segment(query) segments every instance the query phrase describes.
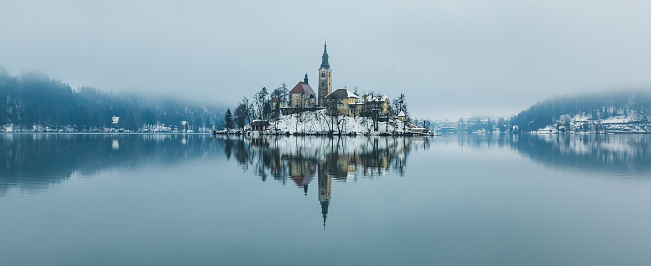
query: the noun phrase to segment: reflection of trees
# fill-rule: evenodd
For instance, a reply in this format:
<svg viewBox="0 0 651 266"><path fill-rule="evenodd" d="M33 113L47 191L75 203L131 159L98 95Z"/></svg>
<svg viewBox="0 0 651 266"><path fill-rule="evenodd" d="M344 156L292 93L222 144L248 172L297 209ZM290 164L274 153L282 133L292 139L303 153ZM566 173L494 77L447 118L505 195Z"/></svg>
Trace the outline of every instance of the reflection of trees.
<svg viewBox="0 0 651 266"><path fill-rule="evenodd" d="M591 134L581 135L561 135L505 135L485 136L459 135L454 139L460 147L468 147L474 149L511 148L519 152L535 162L545 165L558 168L576 169L586 171L596 172L637 173L651 172L651 136L643 134L611 135L595 135Z"/></svg>
<svg viewBox="0 0 651 266"><path fill-rule="evenodd" d="M517 141L511 142L511 146L534 161L555 167L566 168L573 168L595 172L604 171L622 173L628 173L651 172L651 136L647 135L546 135L544 136L532 136L522 137Z"/></svg>
<svg viewBox="0 0 651 266"><path fill-rule="evenodd" d="M269 174L284 184L290 179L307 194L309 185L317 173L317 193L323 219L323 225L325 229L332 192L332 180L344 182L351 177L356 178L360 176L371 178L383 175L392 169L404 176L407 156L410 152L418 148L429 149L429 138L341 137L284 137L270 136L254 138L241 138L233 139L228 136L216 140L225 142L225 153L228 159L231 154L235 154L235 158L246 172L251 166L257 175L265 182Z"/></svg>
<svg viewBox="0 0 651 266"><path fill-rule="evenodd" d="M168 164L183 160L205 156L211 156L223 154L213 145L208 145L211 140L208 136L198 135L130 135L76 134L6 134L0 136L0 183L0 195L5 194L10 188L15 187L27 191L35 191L45 189L53 184L57 184L66 180L74 174L87 177L104 170L116 167L136 167L145 163L159 162Z"/></svg>
<svg viewBox="0 0 651 266"><path fill-rule="evenodd" d="M405 168L407 155L416 147L429 148L429 140L425 138L345 137L284 137L271 136L259 138L243 138L233 139L228 137L217 139L225 142L225 153L228 158L230 154L235 154L235 158L245 171L251 167L255 169L255 173L264 180L270 175L284 184L289 177L300 187L306 187L314 177L317 168L327 174L340 181L345 181L350 177L367 177L371 178L383 175L388 171L394 170L403 176Z"/></svg>

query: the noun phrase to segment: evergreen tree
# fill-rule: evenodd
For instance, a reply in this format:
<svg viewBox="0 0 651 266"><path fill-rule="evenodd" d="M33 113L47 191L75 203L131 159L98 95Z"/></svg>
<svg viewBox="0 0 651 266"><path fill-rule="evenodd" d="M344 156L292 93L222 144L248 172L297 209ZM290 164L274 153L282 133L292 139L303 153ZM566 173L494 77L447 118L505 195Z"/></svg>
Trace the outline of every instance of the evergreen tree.
<svg viewBox="0 0 651 266"><path fill-rule="evenodd" d="M227 109L227 110L224 117L224 125L225 129L232 129L233 127L233 120L232 115L230 109Z"/></svg>
<svg viewBox="0 0 651 266"><path fill-rule="evenodd" d="M252 103L250 106L248 98L244 97L238 105L236 109L235 110L235 122L238 127L238 128L242 128L248 123L250 123L251 119L251 115Z"/></svg>
<svg viewBox="0 0 651 266"><path fill-rule="evenodd" d="M260 119L264 119L265 117L264 109L266 104L268 103L268 98L267 100L268 93L266 87L263 87L260 92L258 92L254 98L255 104L255 110L256 110L255 114L256 118Z"/></svg>
<svg viewBox="0 0 651 266"><path fill-rule="evenodd" d="M217 108L197 105L188 105L175 100L158 101L131 95L115 95L88 87L83 87L73 91L69 85L43 74L29 72L13 78L4 71L0 71L0 125L11 124L19 128L30 129L34 126L41 126L53 129L63 129L67 127L80 131L87 130L99 131L113 126L111 120L112 116L120 117L118 127L136 131L147 125L163 124L172 125L178 125L181 120L190 121L195 127L204 126L210 121L222 120Z"/></svg>

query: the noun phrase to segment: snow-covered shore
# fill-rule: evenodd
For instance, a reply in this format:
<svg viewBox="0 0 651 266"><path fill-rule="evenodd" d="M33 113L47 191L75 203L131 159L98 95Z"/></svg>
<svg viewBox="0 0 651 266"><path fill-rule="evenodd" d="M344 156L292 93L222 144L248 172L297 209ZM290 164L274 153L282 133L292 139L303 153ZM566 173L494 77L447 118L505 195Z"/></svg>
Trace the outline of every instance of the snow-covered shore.
<svg viewBox="0 0 651 266"><path fill-rule="evenodd" d="M531 134L556 134L563 133L586 134L604 133L621 134L646 134L651 133L651 124L646 117L634 114L612 116L600 119L593 119L591 115L579 114L577 115L564 115L557 119L555 123L531 132Z"/></svg>
<svg viewBox="0 0 651 266"><path fill-rule="evenodd" d="M402 135L411 133L411 127L415 126L407 122L396 120L390 120L386 122L378 122L375 125L373 119L365 117L357 117L341 116L335 117L326 115L326 110L319 110L317 111L309 111L297 114L286 115L282 115L276 120L269 120L269 126L267 130L260 131L256 131L256 133L272 135L277 134L281 135L285 134L298 135L326 135L330 134L353 135ZM228 130L217 131L217 133L243 133L252 131L251 125L247 125L241 130Z"/></svg>

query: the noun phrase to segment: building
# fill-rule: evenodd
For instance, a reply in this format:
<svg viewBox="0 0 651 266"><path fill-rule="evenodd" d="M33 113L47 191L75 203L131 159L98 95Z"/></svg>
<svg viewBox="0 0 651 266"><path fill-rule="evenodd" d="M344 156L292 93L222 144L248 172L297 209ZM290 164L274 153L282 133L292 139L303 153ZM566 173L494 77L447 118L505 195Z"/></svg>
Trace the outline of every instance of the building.
<svg viewBox="0 0 651 266"><path fill-rule="evenodd" d="M390 100L387 96L380 94L364 94L364 105L360 114L362 116L367 117L371 117L379 119L386 119L388 115L389 111Z"/></svg>
<svg viewBox="0 0 651 266"><path fill-rule="evenodd" d="M331 73L332 71L329 64L327 50L327 42L324 46L324 52L322 56L322 63L319 70L318 99L318 106L325 106L325 100L328 95L332 93L332 80Z"/></svg>
<svg viewBox="0 0 651 266"><path fill-rule="evenodd" d="M270 123L269 124L268 120L253 120L250 124L252 132L253 131L264 131L268 129L269 129Z"/></svg>
<svg viewBox="0 0 651 266"><path fill-rule="evenodd" d="M398 120L403 121L403 122L406 121L406 115L403 111L399 111L401 112L397 115Z"/></svg>
<svg viewBox="0 0 651 266"><path fill-rule="evenodd" d="M289 106L292 108L312 108L316 106L316 94L308 83L308 78L306 73L304 80L299 82L289 93L290 95L290 99Z"/></svg>
<svg viewBox="0 0 651 266"><path fill-rule="evenodd" d="M359 115L359 112L362 105L358 104L359 97L346 89L337 89L336 91L328 95L325 99L326 109L326 113L331 116L338 115L345 115L353 117Z"/></svg>
<svg viewBox="0 0 651 266"><path fill-rule="evenodd" d="M272 97L269 102L272 111L278 109L282 108L284 107L284 103L281 99L276 97Z"/></svg>

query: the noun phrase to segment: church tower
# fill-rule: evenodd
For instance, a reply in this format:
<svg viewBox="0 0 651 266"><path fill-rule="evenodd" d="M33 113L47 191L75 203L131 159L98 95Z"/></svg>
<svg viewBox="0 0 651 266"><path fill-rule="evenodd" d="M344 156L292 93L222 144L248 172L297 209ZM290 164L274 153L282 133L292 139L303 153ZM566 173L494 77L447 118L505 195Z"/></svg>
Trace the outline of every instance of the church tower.
<svg viewBox="0 0 651 266"><path fill-rule="evenodd" d="M331 69L328 61L327 46L327 42L324 45L324 52L322 58L322 63L319 70L318 98L318 105L322 107L325 106L325 97L331 93L332 91Z"/></svg>
<svg viewBox="0 0 651 266"><path fill-rule="evenodd" d="M325 163L319 164L318 171L318 199L320 203L322 211L323 223L324 229L325 231L326 222L328 211L329 204L331 199L331 189L332 179L331 175L327 173L325 167Z"/></svg>

